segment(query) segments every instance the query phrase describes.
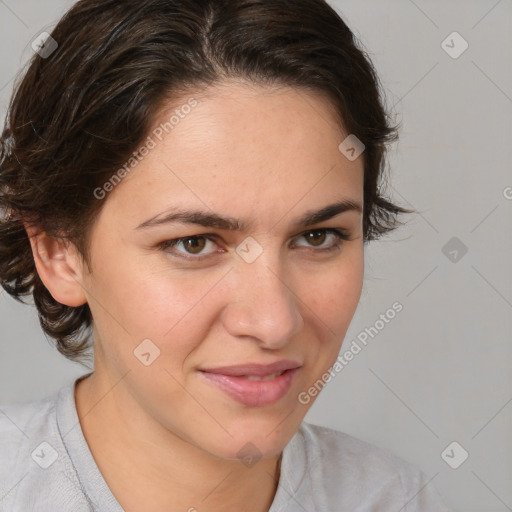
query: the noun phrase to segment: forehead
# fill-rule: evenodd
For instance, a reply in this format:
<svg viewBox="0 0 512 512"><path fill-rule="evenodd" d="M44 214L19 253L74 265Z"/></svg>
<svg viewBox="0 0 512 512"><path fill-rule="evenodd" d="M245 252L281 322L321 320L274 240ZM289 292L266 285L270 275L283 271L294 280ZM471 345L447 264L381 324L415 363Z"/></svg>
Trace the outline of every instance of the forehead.
<svg viewBox="0 0 512 512"><path fill-rule="evenodd" d="M163 105L151 126L146 141L151 148L113 193L121 203L130 201L132 211L150 215L159 207L196 205L232 213L249 209L256 215L265 216L264 210L277 209L281 203L289 209L293 202L305 201L304 210L326 196L334 202L343 197L362 202L363 192L363 157L351 162L339 151L338 146L347 135L338 120L332 104L322 95L286 87L273 88L242 83L226 83L183 95Z"/></svg>
<svg viewBox="0 0 512 512"><path fill-rule="evenodd" d="M196 144L199 138L202 145L213 145L225 151L233 147L240 148L240 143L249 149L254 145L267 146L273 149L293 145L298 154L304 154L306 148L322 148L320 142L324 139L326 144L332 143L331 138L339 139L344 133L333 104L324 94L303 89L280 85L272 86L258 85L246 82L228 81L187 94L183 94L171 102L163 103L151 127L150 135L156 136L158 140L165 139L169 142L178 141L182 144ZM297 142L311 142L304 146L297 146ZM191 102L195 102L194 108L189 108ZM217 146L217 142L222 142L222 146Z"/></svg>

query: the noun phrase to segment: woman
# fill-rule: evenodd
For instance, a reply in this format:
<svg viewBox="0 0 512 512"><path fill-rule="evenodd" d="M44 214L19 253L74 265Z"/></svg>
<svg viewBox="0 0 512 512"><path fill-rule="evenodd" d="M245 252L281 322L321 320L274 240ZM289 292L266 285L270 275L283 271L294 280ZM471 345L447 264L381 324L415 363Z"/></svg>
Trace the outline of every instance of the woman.
<svg viewBox="0 0 512 512"><path fill-rule="evenodd" d="M4 289L17 299L32 293L44 332L55 340L58 351L74 361L84 361L93 339L94 370L43 402L5 407L1 416L3 504L6 510L191 511L447 511L425 476L410 464L344 433L302 422L315 398L303 399L332 367L358 303L362 286L364 244L397 227L397 214L408 212L380 195L386 143L397 136L382 107L375 70L340 17L323 0L186 0L81 0L62 19L49 37L36 42L34 59L13 96L3 135L0 176L1 206L7 213L0 226L0 278Z"/></svg>

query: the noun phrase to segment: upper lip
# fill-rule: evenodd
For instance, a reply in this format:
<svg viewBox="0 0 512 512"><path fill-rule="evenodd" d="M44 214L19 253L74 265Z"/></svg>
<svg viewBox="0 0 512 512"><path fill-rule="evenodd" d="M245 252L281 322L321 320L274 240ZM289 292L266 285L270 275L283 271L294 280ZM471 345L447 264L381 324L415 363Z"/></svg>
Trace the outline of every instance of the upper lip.
<svg viewBox="0 0 512 512"><path fill-rule="evenodd" d="M231 376L247 376L264 377L276 373L291 369L299 368L301 364L291 360L282 360L269 364L250 363L233 366L227 366L221 367L200 369L200 371Z"/></svg>

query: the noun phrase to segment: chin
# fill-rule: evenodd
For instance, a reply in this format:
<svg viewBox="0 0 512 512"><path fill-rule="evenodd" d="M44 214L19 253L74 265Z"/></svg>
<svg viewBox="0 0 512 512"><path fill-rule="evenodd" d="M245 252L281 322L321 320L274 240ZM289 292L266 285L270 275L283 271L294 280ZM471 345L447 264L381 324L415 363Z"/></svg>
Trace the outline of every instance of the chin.
<svg viewBox="0 0 512 512"><path fill-rule="evenodd" d="M280 454L298 429L300 423L282 422L282 417L286 417L286 414L282 414L280 419L276 421L275 417L261 418L256 421L252 419L247 418L228 428L230 435L226 433L215 444L213 454L224 459L234 460L236 459L240 460L246 457L253 460L271 458Z"/></svg>

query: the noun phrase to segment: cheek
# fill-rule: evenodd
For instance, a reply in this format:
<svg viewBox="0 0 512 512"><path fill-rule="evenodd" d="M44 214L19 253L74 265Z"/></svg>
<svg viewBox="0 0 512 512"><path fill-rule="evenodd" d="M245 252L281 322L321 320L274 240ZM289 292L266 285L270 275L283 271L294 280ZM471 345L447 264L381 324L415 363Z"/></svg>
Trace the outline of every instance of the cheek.
<svg viewBox="0 0 512 512"><path fill-rule="evenodd" d="M108 276L104 276L102 287L107 296L104 301L112 306L112 313L116 321L106 318L112 328L122 334L118 324L122 325L124 334L129 333L133 349L144 339L149 339L160 349L163 361L172 366L180 365L184 358L204 339L214 319L216 312L213 307L209 290L213 289L221 274L214 272L201 273L173 271L168 268L155 269L156 265L149 265L144 261L131 266L119 267Z"/></svg>
<svg viewBox="0 0 512 512"><path fill-rule="evenodd" d="M120 331L126 336L127 332L134 342L148 338L164 342L173 332L182 329L182 325L187 324L190 317L194 317L197 324L198 312L207 315L200 301L205 294L215 283L215 272L201 274L170 269L165 263L165 258L155 258L153 254L146 257L130 256L129 251L121 251L112 247L102 247L94 256L93 272L87 285L90 292L90 304L96 324L103 330L108 325L108 331Z"/></svg>
<svg viewBox="0 0 512 512"><path fill-rule="evenodd" d="M307 345L309 365L309 370L306 374L305 389L322 376L334 363L338 355L360 299L362 287L364 267L362 247L360 251L354 251L350 258L341 258L335 265L309 277L310 286L303 282L304 297L303 302L308 306L303 310L307 317L306 323L312 336Z"/></svg>
<svg viewBox="0 0 512 512"><path fill-rule="evenodd" d="M345 258L341 258L335 263L319 272L312 273L308 278L307 282L303 282L304 301L322 322L324 326L329 326L329 336L334 332L337 340L344 336L355 312L360 298L362 288L364 269L364 264L362 247L353 247L349 255Z"/></svg>

